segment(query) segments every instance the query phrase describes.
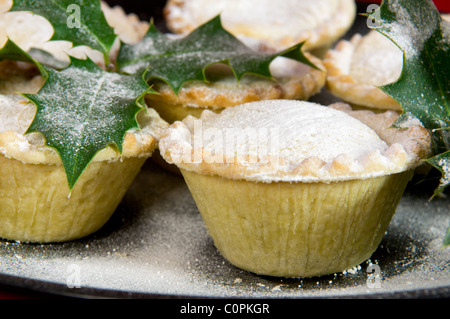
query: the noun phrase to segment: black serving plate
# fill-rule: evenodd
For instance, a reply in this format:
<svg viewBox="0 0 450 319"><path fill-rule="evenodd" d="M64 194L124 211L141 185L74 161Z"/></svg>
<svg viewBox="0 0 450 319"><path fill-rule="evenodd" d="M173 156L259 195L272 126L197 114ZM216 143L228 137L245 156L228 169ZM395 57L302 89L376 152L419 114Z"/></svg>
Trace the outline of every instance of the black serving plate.
<svg viewBox="0 0 450 319"><path fill-rule="evenodd" d="M289 279L260 276L238 269L227 262L215 248L192 198L182 177L171 174L149 160L144 167L110 221L98 232L84 239L60 244L24 244L0 240L0 283L41 292L68 296L130 298L163 297L201 297L214 298L231 297L254 298L278 298L351 297L359 298L450 297L450 249L442 249L442 241L447 227L450 223L450 198L436 198L429 202L429 194L419 185L412 183L408 188L381 244L370 260L353 269L323 277L303 279ZM380 280L374 280L374 273L380 274Z"/></svg>

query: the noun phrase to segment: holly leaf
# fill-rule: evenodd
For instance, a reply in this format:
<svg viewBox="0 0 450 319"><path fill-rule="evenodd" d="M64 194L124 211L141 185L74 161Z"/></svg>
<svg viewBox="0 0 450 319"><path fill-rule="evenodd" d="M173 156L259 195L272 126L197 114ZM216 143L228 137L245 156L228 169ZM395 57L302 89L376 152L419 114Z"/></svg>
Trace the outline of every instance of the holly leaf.
<svg viewBox="0 0 450 319"><path fill-rule="evenodd" d="M23 50L16 44L12 40L8 39L4 45L0 50L0 61L8 60L11 61L15 61L26 62L31 63L37 66L41 74L44 75L45 71L41 64L36 61L33 57Z"/></svg>
<svg viewBox="0 0 450 319"><path fill-rule="evenodd" d="M72 42L74 46L86 45L103 53L107 62L108 62L109 53L116 38L113 28L107 22L103 14L99 0L14 0L13 5L10 11L28 11L46 18L50 22L54 29L54 33L51 40L63 40Z"/></svg>
<svg viewBox="0 0 450 319"><path fill-rule="evenodd" d="M446 152L437 155L431 158L427 159L428 163L433 166L441 172L442 176L440 183L440 185L437 191L437 192L441 192L446 186L450 184L450 151L446 151Z"/></svg>
<svg viewBox="0 0 450 319"><path fill-rule="evenodd" d="M380 88L400 103L403 111L396 125L402 127L406 127L413 123L420 123L432 133L433 157L427 161L442 172L441 185L437 188L435 195L445 189L449 184L450 169L448 163L448 153L450 142L450 106L450 23L442 19L440 14L432 2L428 0L384 0L379 9L368 16L376 21L375 29L390 39L403 51L404 57L402 73L398 81Z"/></svg>
<svg viewBox="0 0 450 319"><path fill-rule="evenodd" d="M142 99L150 88L141 75L126 75L104 71L89 59L83 60L72 58L69 67L60 71L43 66L47 75L46 80L41 90L36 94L23 94L27 98L37 106L37 113L27 132L40 132L46 140L46 145L54 149L59 153L66 172L69 188L72 189L79 177L97 152L110 145L114 146L121 153L125 134L128 130L139 128L136 118L137 113L143 109Z"/></svg>
<svg viewBox="0 0 450 319"><path fill-rule="evenodd" d="M118 55L117 62L119 71L131 74L137 73L148 68L146 80L159 79L169 84L176 93L184 83L191 81L207 81L205 74L206 67L212 64L221 63L229 65L238 80L245 74L256 74L264 77L271 78L269 67L270 63L278 56L285 56L315 67L303 54L301 50L303 43L294 46L280 53L273 54L257 52L249 48L224 29L219 15L199 27L190 34L182 38L172 38L159 32L152 22L144 39L136 44L122 44Z"/></svg>
<svg viewBox="0 0 450 319"><path fill-rule="evenodd" d="M17 61L27 62L32 63L34 64L35 62L31 56L27 53L24 51L11 40L7 39L6 43L4 45L0 50L0 61L6 60Z"/></svg>
<svg viewBox="0 0 450 319"><path fill-rule="evenodd" d="M445 235L443 246L446 247L450 247L450 226L447 231L446 236Z"/></svg>

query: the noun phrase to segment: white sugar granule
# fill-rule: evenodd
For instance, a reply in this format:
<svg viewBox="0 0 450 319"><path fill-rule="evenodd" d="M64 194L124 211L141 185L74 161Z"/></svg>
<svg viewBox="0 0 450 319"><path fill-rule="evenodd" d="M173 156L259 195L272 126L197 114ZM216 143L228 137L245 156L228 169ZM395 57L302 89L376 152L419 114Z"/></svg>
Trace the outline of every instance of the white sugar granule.
<svg viewBox="0 0 450 319"><path fill-rule="evenodd" d="M450 183L450 159L448 158L441 158L438 162L439 167L441 168L443 172L444 172L442 177L440 180L441 185L445 185Z"/></svg>

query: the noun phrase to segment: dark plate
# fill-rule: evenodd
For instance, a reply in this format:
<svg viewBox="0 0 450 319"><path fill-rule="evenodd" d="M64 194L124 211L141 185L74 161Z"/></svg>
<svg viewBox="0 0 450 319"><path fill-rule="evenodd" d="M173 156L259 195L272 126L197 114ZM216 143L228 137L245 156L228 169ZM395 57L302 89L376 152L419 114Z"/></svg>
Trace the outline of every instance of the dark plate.
<svg viewBox="0 0 450 319"><path fill-rule="evenodd" d="M225 261L215 248L183 179L179 176L168 173L150 161L144 167L112 218L100 231L85 239L59 244L22 244L0 240L0 283L53 294L90 297L124 297L129 298L156 297L236 297L255 298L356 297L360 298L385 297L450 297L450 249L442 249L442 242L446 229L450 222L450 200L446 198L436 198L432 201L428 201L429 196L422 187L414 184L410 185L399 205L398 209L380 246L369 261L352 270L318 278L300 279L287 279L258 276L236 268ZM380 281L374 280L374 273L380 274ZM368 265L376 265L374 270Z"/></svg>

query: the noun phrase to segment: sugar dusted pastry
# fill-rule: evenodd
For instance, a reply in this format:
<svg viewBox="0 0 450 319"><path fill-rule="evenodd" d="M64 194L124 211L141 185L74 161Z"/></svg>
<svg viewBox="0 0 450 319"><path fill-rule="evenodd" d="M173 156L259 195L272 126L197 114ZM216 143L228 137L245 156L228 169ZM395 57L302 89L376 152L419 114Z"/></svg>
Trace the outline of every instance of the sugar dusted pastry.
<svg viewBox="0 0 450 319"><path fill-rule="evenodd" d="M222 22L225 28L250 46L279 50L286 48L303 41L308 40L304 47L308 50L328 47L339 38L351 27L356 15L355 0L318 0L314 1L298 0L285 0L276 2L268 0L168 0L164 11L168 27L174 32L186 34L221 13Z"/></svg>
<svg viewBox="0 0 450 319"><path fill-rule="evenodd" d="M380 87L394 82L398 80L402 72L403 64L403 54L399 47L385 36L374 30L370 30L367 35L356 34L349 40L342 40L332 49L327 52L324 58L324 63L327 70L327 87L330 92L344 101L358 107L363 107L381 110L401 110L400 104L387 94L382 91ZM450 14L443 14L442 18L450 22Z"/></svg>
<svg viewBox="0 0 450 319"><path fill-rule="evenodd" d="M162 118L170 123L183 119L189 115L198 116L206 109L216 112L244 103L255 101L273 99L298 99L305 100L318 93L325 86L326 74L325 69L321 60L309 54L305 54L319 69L315 69L294 60L278 56L270 65L270 70L274 79L269 79L257 76L246 75L238 82L229 68L219 64L209 67L208 74L210 81L206 83L197 81L186 83L177 94L166 84L162 82L157 82L152 86L159 94L148 94L146 98L147 104L158 112Z"/></svg>
<svg viewBox="0 0 450 319"><path fill-rule="evenodd" d="M400 76L402 71L403 57L402 51L390 40L376 31L370 31L367 35L363 36L359 34L354 35L350 41L344 40L340 41L335 48L329 51L325 56L324 63L327 69L327 87L331 93L345 101L352 104L377 109L384 109L401 110L400 105L392 98L381 90L379 87L397 81Z"/></svg>
<svg viewBox="0 0 450 319"><path fill-rule="evenodd" d="M216 246L226 259L238 267L262 275L293 277L308 277L330 274L348 269L368 259L378 246L415 167L428 152L430 143L429 132L422 127L414 126L407 130L389 128L398 115L394 112L376 114L369 111L353 111L348 105L338 104L328 107L304 101L272 100L249 103L227 109L218 114L205 110L200 118L188 117L181 122L175 122L164 132L159 144L161 154L165 160L178 166L183 175Z"/></svg>
<svg viewBox="0 0 450 319"><path fill-rule="evenodd" d="M6 60L0 62L0 238L17 241L45 243L74 240L91 234L103 226L113 213L143 164L156 150L161 131L169 125L152 108L139 112L137 119L141 129L128 131L124 138L122 155L113 147L108 147L98 152L83 172L73 188L69 190L66 173L60 157L56 151L44 145L44 139L40 133L24 134L34 119L37 107L16 92L36 94L45 82L35 66L27 63ZM33 47L47 50L57 58L68 59L65 41L49 41L53 30L46 20L25 12L6 12L11 5L11 1L0 1L0 48L9 36L25 51ZM105 14L123 40L127 39L131 41L137 36L137 22L135 17L126 15L119 8L111 9L102 4ZM94 51L86 49L89 56ZM59 95L65 90L56 91ZM95 61L95 54L91 58Z"/></svg>
<svg viewBox="0 0 450 319"><path fill-rule="evenodd" d="M122 156L113 148L109 147L99 152L83 173L70 193L65 172L59 156L54 150L44 146L44 140L39 133L24 134L32 120L36 111L35 106L27 102L21 95L11 93L17 88L27 86L29 92L33 93L33 86L39 88L39 79L18 85L17 82L3 87L3 94L8 89L13 91L0 95L0 176L0 237L10 240L42 243L67 241L87 236L102 227L113 213L136 175L147 158L151 156L157 145L161 130L168 126L153 109L139 113L139 119L142 129L128 132L125 138Z"/></svg>
<svg viewBox="0 0 450 319"><path fill-rule="evenodd" d="M0 47L2 47L8 37L24 50L28 52L31 48L43 50L51 54L57 59L64 62L69 62L69 55L81 59L88 57L98 64L103 66L104 62L104 58L102 53L85 46L73 47L72 43L67 41L49 41L53 34L53 29L50 23L43 17L27 12L22 11L16 12L8 12L12 5L12 0L0 0ZM120 40L126 43L134 43L142 39L148 28L148 23L139 20L137 16L133 14L126 14L121 7L110 7L107 3L102 1L101 8L108 23L113 27L115 32ZM119 47L119 43L117 40L111 54L113 59L117 52Z"/></svg>

